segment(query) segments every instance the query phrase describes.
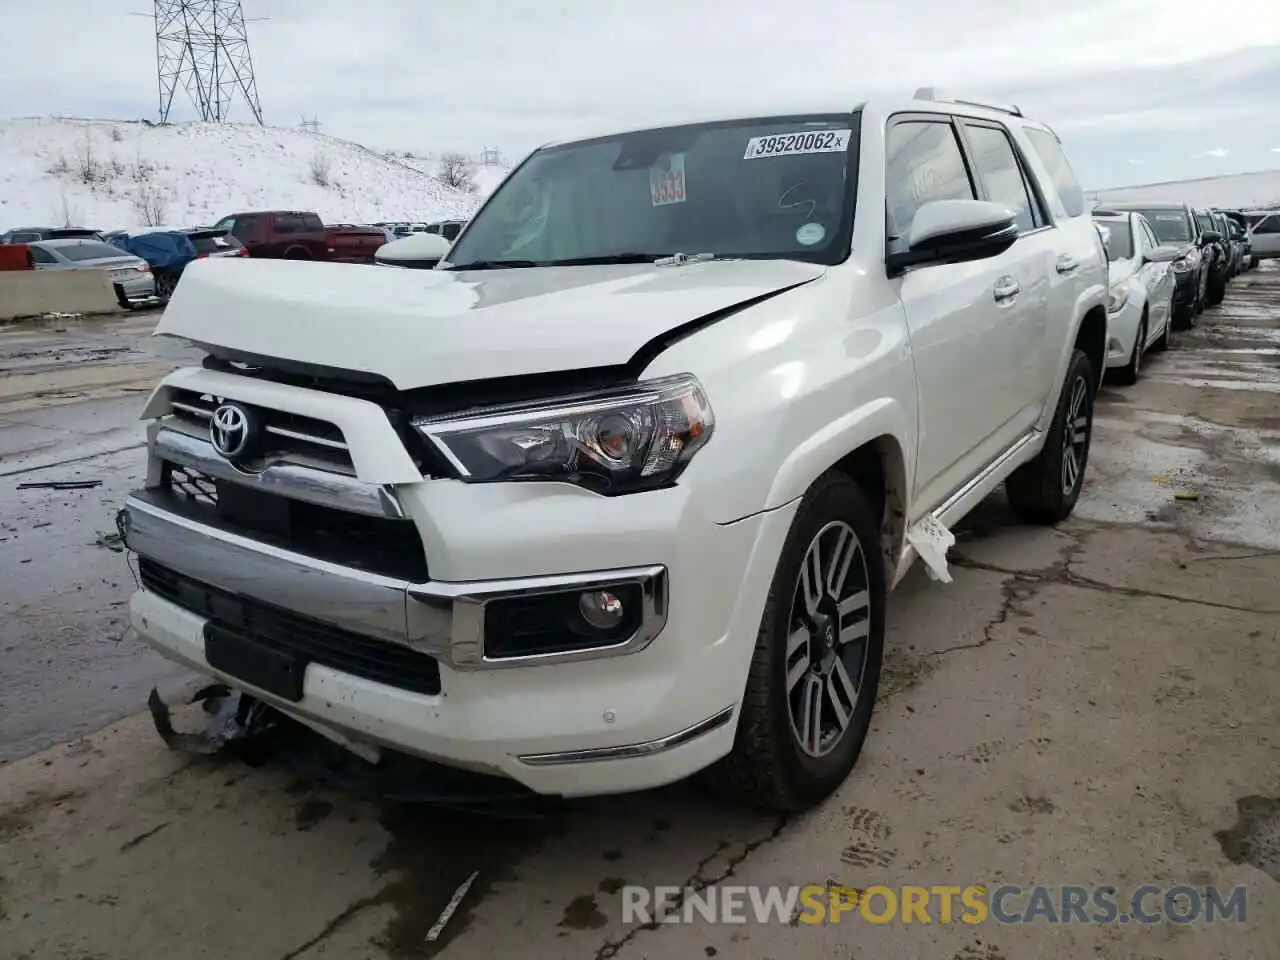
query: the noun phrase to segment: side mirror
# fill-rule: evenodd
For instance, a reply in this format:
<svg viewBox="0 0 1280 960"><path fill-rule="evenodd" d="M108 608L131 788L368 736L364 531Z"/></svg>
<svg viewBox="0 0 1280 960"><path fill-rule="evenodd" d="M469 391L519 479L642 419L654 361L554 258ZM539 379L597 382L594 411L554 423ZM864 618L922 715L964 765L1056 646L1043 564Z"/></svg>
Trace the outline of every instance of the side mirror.
<svg viewBox="0 0 1280 960"><path fill-rule="evenodd" d="M447 256L451 248L451 244L439 235L424 233L414 233L383 245L375 252L374 259L376 265L416 269L431 269Z"/></svg>
<svg viewBox="0 0 1280 960"><path fill-rule="evenodd" d="M1019 232L1013 211L1001 204L975 200L939 200L923 204L916 213L907 241L907 250L887 255L886 264L889 274L897 274L910 267L968 262L994 257L1009 249L1018 238Z"/></svg>
<svg viewBox="0 0 1280 960"><path fill-rule="evenodd" d="M1202 244L1207 244L1221 242L1222 238L1222 234L1216 231L1209 230L1202 233L1201 240Z"/></svg>
<svg viewBox="0 0 1280 960"><path fill-rule="evenodd" d="M1170 263L1180 258L1182 252L1179 247L1165 246L1159 246L1145 251L1143 257L1144 263Z"/></svg>

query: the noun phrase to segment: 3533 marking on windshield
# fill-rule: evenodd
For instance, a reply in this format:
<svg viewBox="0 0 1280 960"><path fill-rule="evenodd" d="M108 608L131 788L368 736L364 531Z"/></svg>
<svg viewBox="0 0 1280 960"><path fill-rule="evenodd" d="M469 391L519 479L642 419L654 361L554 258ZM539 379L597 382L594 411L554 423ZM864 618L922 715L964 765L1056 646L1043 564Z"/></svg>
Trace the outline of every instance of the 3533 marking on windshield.
<svg viewBox="0 0 1280 960"><path fill-rule="evenodd" d="M851 135L851 129L838 129L821 131L805 131L793 133L753 137L748 142L743 159L752 159L775 156L837 152L841 152L847 149Z"/></svg>
<svg viewBox="0 0 1280 960"><path fill-rule="evenodd" d="M650 169L651 200L653 207L685 202L687 198L685 175L684 154L673 154L668 164L655 166Z"/></svg>

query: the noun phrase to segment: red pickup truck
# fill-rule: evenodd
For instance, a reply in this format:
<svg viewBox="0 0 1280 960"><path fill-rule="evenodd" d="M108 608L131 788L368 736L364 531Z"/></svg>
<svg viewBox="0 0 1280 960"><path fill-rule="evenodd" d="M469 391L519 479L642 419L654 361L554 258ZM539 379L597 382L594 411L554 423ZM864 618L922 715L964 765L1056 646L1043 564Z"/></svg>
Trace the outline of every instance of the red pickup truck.
<svg viewBox="0 0 1280 960"><path fill-rule="evenodd" d="M215 227L236 237L247 248L251 258L299 259L354 263L372 263L375 251L387 241L384 232L376 228L342 224L326 226L317 213L294 211L260 211L233 214L219 221Z"/></svg>

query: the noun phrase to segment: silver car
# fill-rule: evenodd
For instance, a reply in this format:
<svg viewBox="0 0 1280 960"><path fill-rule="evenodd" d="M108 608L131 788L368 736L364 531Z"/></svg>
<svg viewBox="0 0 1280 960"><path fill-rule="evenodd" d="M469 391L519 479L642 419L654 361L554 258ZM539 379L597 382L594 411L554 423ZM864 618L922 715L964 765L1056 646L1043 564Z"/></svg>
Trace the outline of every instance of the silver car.
<svg viewBox="0 0 1280 960"><path fill-rule="evenodd" d="M1263 260L1280 258L1280 211L1255 211L1246 215L1253 222L1249 230L1253 264Z"/></svg>
<svg viewBox="0 0 1280 960"><path fill-rule="evenodd" d="M146 301L155 297L155 280L148 262L102 241L83 238L35 241L29 244L35 268L41 270L76 269L94 269L106 271L122 299L130 304Z"/></svg>

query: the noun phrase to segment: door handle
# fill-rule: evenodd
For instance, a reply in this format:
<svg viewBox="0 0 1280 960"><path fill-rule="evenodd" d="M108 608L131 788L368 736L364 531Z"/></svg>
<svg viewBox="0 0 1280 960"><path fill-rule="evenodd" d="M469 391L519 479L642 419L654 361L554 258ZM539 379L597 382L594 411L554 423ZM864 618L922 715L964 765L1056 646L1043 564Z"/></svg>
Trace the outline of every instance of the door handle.
<svg viewBox="0 0 1280 960"><path fill-rule="evenodd" d="M993 298L998 302L1006 302L1012 300L1020 291L1020 286L1014 278L1010 277L1002 277L997 282L993 289Z"/></svg>
<svg viewBox="0 0 1280 960"><path fill-rule="evenodd" d="M1078 262L1070 256L1065 254L1058 257L1056 263L1056 269L1059 274L1069 274L1075 271L1078 267Z"/></svg>

